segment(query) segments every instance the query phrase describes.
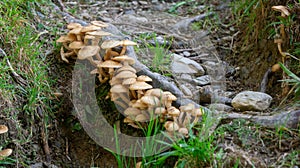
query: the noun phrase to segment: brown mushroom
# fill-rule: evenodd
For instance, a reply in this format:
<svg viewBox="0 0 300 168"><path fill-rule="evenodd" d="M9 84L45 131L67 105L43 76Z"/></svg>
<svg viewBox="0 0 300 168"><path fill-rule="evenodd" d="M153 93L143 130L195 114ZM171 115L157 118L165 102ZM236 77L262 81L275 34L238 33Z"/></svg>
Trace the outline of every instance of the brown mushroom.
<svg viewBox="0 0 300 168"><path fill-rule="evenodd" d="M92 57L95 56L97 56L98 60L100 56L99 54L100 48L99 46L85 46L81 48L78 53L78 59L82 60L87 59L91 62L92 65L97 66L97 65L93 59ZM100 59L99 61L101 61Z"/></svg>
<svg viewBox="0 0 300 168"><path fill-rule="evenodd" d="M166 121L164 125L164 126L168 132L172 133L179 130L179 127L177 123L172 121Z"/></svg>
<svg viewBox="0 0 300 168"><path fill-rule="evenodd" d="M136 116L140 114L141 114L141 110L138 109L133 107L128 107L130 108L127 108L124 112L125 115L130 116Z"/></svg>
<svg viewBox="0 0 300 168"><path fill-rule="evenodd" d="M120 55L124 55L126 51L127 46L131 46L136 45L138 44L134 42L129 40L122 40L121 43L122 49L120 53Z"/></svg>
<svg viewBox="0 0 300 168"><path fill-rule="evenodd" d="M111 50L113 49L111 48L108 49L107 48L104 56L104 60L108 60L112 58L111 57L119 56L119 53L115 51Z"/></svg>
<svg viewBox="0 0 300 168"><path fill-rule="evenodd" d="M93 45L98 45L101 38L101 37L105 36L109 36L112 34L104 31L99 30L97 31L87 32L86 35L94 36L95 38L93 41Z"/></svg>
<svg viewBox="0 0 300 168"><path fill-rule="evenodd" d="M141 75L137 77L137 81L146 82L152 82L152 80L149 76L143 75Z"/></svg>
<svg viewBox="0 0 300 168"><path fill-rule="evenodd" d="M161 104L160 100L156 97L154 96L150 96L150 95L148 96L142 96L140 99L141 101L151 107L160 106Z"/></svg>
<svg viewBox="0 0 300 168"><path fill-rule="evenodd" d="M143 90L154 88L153 87L145 82L137 82L139 81L135 82L134 84L130 85L129 89L132 90L136 90L138 95L137 96L139 100L143 95L143 93L144 95Z"/></svg>
<svg viewBox="0 0 300 168"><path fill-rule="evenodd" d="M112 95L116 95L121 98L121 100L125 102L127 105L130 101L128 93L128 88L127 88L120 84L115 84L117 85L113 85L110 90L110 91ZM115 99L113 100L111 101L113 101L117 100Z"/></svg>
<svg viewBox="0 0 300 168"><path fill-rule="evenodd" d="M176 122L177 122L177 119L180 114L180 112L176 107L172 106L170 107L168 107L167 110L168 113L167 114L172 117L173 117L173 121Z"/></svg>
<svg viewBox="0 0 300 168"><path fill-rule="evenodd" d="M81 33L82 27L77 27L75 28L71 30L70 30L68 34L72 34L76 35L77 41L82 41L82 37L80 36L84 36L83 35L82 31Z"/></svg>
<svg viewBox="0 0 300 168"><path fill-rule="evenodd" d="M188 136L189 138L189 132L187 128L183 127L181 128L179 128L178 132L182 135L187 138Z"/></svg>
<svg viewBox="0 0 300 168"><path fill-rule="evenodd" d="M0 134L2 134L8 132L8 127L4 125L0 125Z"/></svg>
<svg viewBox="0 0 300 168"><path fill-rule="evenodd" d="M0 160L2 160L7 157L11 155L13 151L12 149L3 149L5 150L1 150L0 153Z"/></svg>
<svg viewBox="0 0 300 168"><path fill-rule="evenodd" d="M93 25L89 25L84 27L81 29L81 32L85 33L88 32L94 31L101 30L101 27Z"/></svg>
<svg viewBox="0 0 300 168"><path fill-rule="evenodd" d="M114 68L118 68L122 67L122 64L119 63L115 61L111 60L106 60L108 61L105 61L97 65L97 67L104 68L108 68L109 70L110 79L113 77L114 73Z"/></svg>
<svg viewBox="0 0 300 168"><path fill-rule="evenodd" d="M167 91L164 91L163 93L162 100L164 104L167 108L172 106L172 102L177 100L176 96L174 96L171 92Z"/></svg>
<svg viewBox="0 0 300 168"><path fill-rule="evenodd" d="M67 29L71 30L75 28L82 27L82 25L78 23L70 23L67 25Z"/></svg>
<svg viewBox="0 0 300 168"><path fill-rule="evenodd" d="M132 67L129 65L125 65L123 66L116 71L118 73L122 71L130 71L134 73L136 73L136 70Z"/></svg>
<svg viewBox="0 0 300 168"><path fill-rule="evenodd" d="M68 43L70 43L74 41L76 41L76 36L74 35L75 36L71 35L66 35L68 36L61 36L58 40L57 38L56 42L60 43L64 44L63 45L67 50L71 50L68 45Z"/></svg>
<svg viewBox="0 0 300 168"><path fill-rule="evenodd" d="M126 55L121 55L123 56L117 56L111 59L122 63L124 64L122 65L131 65L135 63L135 60L132 58Z"/></svg>

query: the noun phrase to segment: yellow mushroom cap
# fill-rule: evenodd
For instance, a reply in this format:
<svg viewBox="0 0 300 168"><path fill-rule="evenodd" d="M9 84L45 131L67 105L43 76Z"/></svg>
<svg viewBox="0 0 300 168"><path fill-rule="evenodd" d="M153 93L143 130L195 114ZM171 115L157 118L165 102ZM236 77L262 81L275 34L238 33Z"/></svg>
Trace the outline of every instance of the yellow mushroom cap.
<svg viewBox="0 0 300 168"><path fill-rule="evenodd" d="M158 88L154 88L154 89L147 90L145 93L145 95L151 95L155 96L159 98L161 98L163 94L163 90L162 90Z"/></svg>
<svg viewBox="0 0 300 168"><path fill-rule="evenodd" d="M143 75L141 75L137 77L137 81L151 82L152 80L149 76Z"/></svg>
<svg viewBox="0 0 300 168"><path fill-rule="evenodd" d="M126 39L127 40L122 40L121 43L123 46L131 46L136 45L138 44L134 42Z"/></svg>
<svg viewBox="0 0 300 168"><path fill-rule="evenodd" d="M167 108L168 115L175 117L178 117L180 114L180 112L176 107L172 106Z"/></svg>
<svg viewBox="0 0 300 168"><path fill-rule="evenodd" d="M124 85L130 85L136 82L136 78L126 78L128 79L124 79L122 83Z"/></svg>
<svg viewBox="0 0 300 168"><path fill-rule="evenodd" d="M0 134L2 134L8 132L8 127L4 125L0 125Z"/></svg>
<svg viewBox="0 0 300 168"><path fill-rule="evenodd" d="M136 70L132 67L129 65L125 65L121 67L121 68L117 70L117 74L118 73L122 71L132 71L130 72L136 73Z"/></svg>
<svg viewBox="0 0 300 168"><path fill-rule="evenodd" d="M82 60L95 55L100 51L100 47L98 46L85 46L81 48L78 53L78 59Z"/></svg>
<svg viewBox="0 0 300 168"><path fill-rule="evenodd" d="M121 84L117 84L113 86L112 86L110 90L111 93L122 93L126 92L127 94L128 90L128 89L122 85Z"/></svg>
<svg viewBox="0 0 300 168"><path fill-rule="evenodd" d="M125 116L126 115L130 116L134 115L132 116L136 116L140 114L141 114L141 110L140 110L136 108L130 107L128 108L124 111Z"/></svg>
<svg viewBox="0 0 300 168"><path fill-rule="evenodd" d="M104 23L106 22L98 21L91 21L91 24L97 26L104 28L109 26L107 25L109 24Z"/></svg>
<svg viewBox="0 0 300 168"><path fill-rule="evenodd" d="M280 70L281 68L279 64L274 64L271 69L272 72L276 72Z"/></svg>
<svg viewBox="0 0 300 168"><path fill-rule="evenodd" d="M153 96L143 96L142 98L141 96L141 101L146 104L150 106L160 106L161 102L160 101L157 97Z"/></svg>
<svg viewBox="0 0 300 168"><path fill-rule="evenodd" d="M164 125L164 126L168 132L173 132L179 130L179 127L177 123L175 122L170 121L166 121Z"/></svg>
<svg viewBox="0 0 300 168"><path fill-rule="evenodd" d="M1 160L5 157L7 157L11 155L13 151L12 149L3 149L5 150L1 150L0 153L0 160Z"/></svg>
<svg viewBox="0 0 300 168"><path fill-rule="evenodd" d="M71 29L70 30L75 28L82 27L82 25L78 23L70 23L67 25L67 29Z"/></svg>
<svg viewBox="0 0 300 168"><path fill-rule="evenodd" d="M70 31L69 30L69 34L77 34L75 35L80 34L81 34L82 27L77 27L75 28Z"/></svg>
<svg viewBox="0 0 300 168"><path fill-rule="evenodd" d="M109 36L112 34L104 31L98 30L96 31L89 32L85 33L88 35L97 36Z"/></svg>
<svg viewBox="0 0 300 168"><path fill-rule="evenodd" d="M138 82L137 80L137 82L131 85L130 85L129 89L132 90L144 90L153 88L153 87L145 82Z"/></svg>
<svg viewBox="0 0 300 168"><path fill-rule="evenodd" d="M84 47L84 43L80 41L73 41L73 42L69 44L69 48L72 49L80 49Z"/></svg>
<svg viewBox="0 0 300 168"><path fill-rule="evenodd" d="M104 49L108 49L116 47L122 44L120 43L122 42L115 40L108 40L104 41L101 45L101 48Z"/></svg>
<svg viewBox="0 0 300 168"><path fill-rule="evenodd" d="M135 121L139 122L143 122L148 120L148 117L146 115L142 114L139 114L135 117Z"/></svg>
<svg viewBox="0 0 300 168"><path fill-rule="evenodd" d="M135 78L138 76L136 74L130 71L122 71L115 76L115 77L120 79L131 78Z"/></svg>
<svg viewBox="0 0 300 168"><path fill-rule="evenodd" d="M166 114L167 110L166 111L165 107L156 107L154 113L157 114Z"/></svg>
<svg viewBox="0 0 300 168"><path fill-rule="evenodd" d="M128 62L128 64L134 64L135 62L136 61L132 58L126 55L121 55L123 56L117 56L112 58L112 60L118 61L121 62Z"/></svg>
<svg viewBox="0 0 300 168"><path fill-rule="evenodd" d="M287 8L287 7L280 5L278 6L272 6L273 11L274 10L282 13L282 16L289 16L290 14L290 13Z"/></svg>
<svg viewBox="0 0 300 168"><path fill-rule="evenodd" d="M66 35L68 36L62 36L58 39L55 41L61 43L67 42L71 42L76 40L76 36L72 35L74 36L70 35Z"/></svg>
<svg viewBox="0 0 300 168"><path fill-rule="evenodd" d="M107 60L97 65L98 67L107 68L118 68L123 67L121 66L123 65L118 62L111 60Z"/></svg>
<svg viewBox="0 0 300 168"><path fill-rule="evenodd" d="M93 25L89 25L84 27L81 29L81 32L85 33L88 32L94 31L101 30L101 27Z"/></svg>

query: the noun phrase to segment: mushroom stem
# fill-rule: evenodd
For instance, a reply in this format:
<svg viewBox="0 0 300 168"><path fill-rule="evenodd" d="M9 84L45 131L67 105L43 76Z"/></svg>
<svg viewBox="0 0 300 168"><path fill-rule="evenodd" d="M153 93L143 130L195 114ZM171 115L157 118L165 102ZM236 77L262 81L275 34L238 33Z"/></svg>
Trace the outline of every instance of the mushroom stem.
<svg viewBox="0 0 300 168"><path fill-rule="evenodd" d="M114 101L113 102L123 108L124 110L128 108L128 105L121 101L116 100Z"/></svg>
<svg viewBox="0 0 300 168"><path fill-rule="evenodd" d="M63 42L62 44L67 50L71 50L67 43L68 42Z"/></svg>
<svg viewBox="0 0 300 168"><path fill-rule="evenodd" d="M126 48L127 48L125 44L124 46L123 44L122 49L119 55L120 55L120 56L125 54L126 52Z"/></svg>
<svg viewBox="0 0 300 168"><path fill-rule="evenodd" d="M96 67L97 67L97 63L94 61L92 57L89 57L87 58L92 65Z"/></svg>
<svg viewBox="0 0 300 168"><path fill-rule="evenodd" d="M130 90L131 95L133 99L137 99L137 96L135 91L134 90Z"/></svg>
<svg viewBox="0 0 300 168"><path fill-rule="evenodd" d="M102 61L102 59L99 53L100 52L97 52L96 57L101 63Z"/></svg>

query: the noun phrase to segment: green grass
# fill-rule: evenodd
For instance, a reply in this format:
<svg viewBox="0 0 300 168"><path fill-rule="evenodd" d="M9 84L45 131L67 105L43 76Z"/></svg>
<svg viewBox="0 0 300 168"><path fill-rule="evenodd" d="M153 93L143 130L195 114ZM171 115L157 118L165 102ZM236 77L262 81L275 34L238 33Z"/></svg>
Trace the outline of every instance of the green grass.
<svg viewBox="0 0 300 168"><path fill-rule="evenodd" d="M13 102L14 109L7 109L1 113L11 120L16 124L12 126L17 129L18 134L14 138L10 140L13 145L13 149L17 145L21 145L13 151L14 156L9 158L17 163L15 164L26 166L32 161L34 156L30 156L31 158L27 158L26 150L30 150L34 151L32 145L32 141L37 134L37 133L34 129L36 123L41 123L41 125L45 130L46 136L48 135L47 128L49 125L49 116L51 112L49 105L51 103L50 96L51 90L50 86L53 81L49 81L48 76L48 64L42 48L45 41L41 40L35 27L31 12L35 7L35 1L31 0L5 0L0 2L0 28L1 33L0 38L1 41L0 46L7 54L7 59L9 59L15 71L27 81L28 85L24 87L22 87L12 80L12 78L9 74L9 68L6 63L6 58L0 60L0 72L1 76L0 81L0 91L3 93L2 98L7 101ZM42 111L43 116L39 116L37 113L37 107ZM26 136L23 135L24 131L28 133Z"/></svg>

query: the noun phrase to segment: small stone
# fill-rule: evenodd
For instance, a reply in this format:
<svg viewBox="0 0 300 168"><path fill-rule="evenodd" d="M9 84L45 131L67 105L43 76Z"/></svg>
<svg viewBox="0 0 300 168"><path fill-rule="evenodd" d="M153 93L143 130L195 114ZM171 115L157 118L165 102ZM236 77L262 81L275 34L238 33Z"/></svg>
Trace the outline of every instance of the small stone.
<svg viewBox="0 0 300 168"><path fill-rule="evenodd" d="M177 54L173 54L171 67L172 73L182 73L199 75L200 76L204 74L205 72L201 65L194 61L188 58L186 58Z"/></svg>
<svg viewBox="0 0 300 168"><path fill-rule="evenodd" d="M191 90L187 87L184 85L180 85L180 90L187 96L192 96L193 94Z"/></svg>
<svg viewBox="0 0 300 168"><path fill-rule="evenodd" d="M269 95L265 93L260 92L248 91L243 91L235 96L232 101L232 106L237 110L244 111L248 111L252 110L257 111L261 111L265 110L270 106L272 99L273 98Z"/></svg>
<svg viewBox="0 0 300 168"><path fill-rule="evenodd" d="M212 103L214 104L210 104L209 107L208 105L209 109L219 111L223 111L228 112L232 110L233 108L230 106L224 104L218 103Z"/></svg>
<svg viewBox="0 0 300 168"><path fill-rule="evenodd" d="M190 52L186 51L184 51L183 54L184 56L189 57L191 55Z"/></svg>
<svg viewBox="0 0 300 168"><path fill-rule="evenodd" d="M195 79L192 80L199 86L203 86L207 85L211 83L211 79L210 75L203 75L205 76L198 77Z"/></svg>
<svg viewBox="0 0 300 168"><path fill-rule="evenodd" d="M144 5L148 5L148 2L146 1L139 1L139 4Z"/></svg>
<svg viewBox="0 0 300 168"><path fill-rule="evenodd" d="M138 4L138 2L136 1L132 1L132 5L137 6Z"/></svg>

